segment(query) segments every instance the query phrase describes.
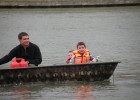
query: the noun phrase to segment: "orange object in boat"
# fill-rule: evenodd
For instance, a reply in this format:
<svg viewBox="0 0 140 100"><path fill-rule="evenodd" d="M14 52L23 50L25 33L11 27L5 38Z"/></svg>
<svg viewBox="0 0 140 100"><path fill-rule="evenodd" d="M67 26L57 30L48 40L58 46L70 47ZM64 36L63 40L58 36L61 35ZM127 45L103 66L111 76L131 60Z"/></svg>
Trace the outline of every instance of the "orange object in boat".
<svg viewBox="0 0 140 100"><path fill-rule="evenodd" d="M22 58L15 58L12 62L10 66L12 68L27 68L28 67L28 63Z"/></svg>

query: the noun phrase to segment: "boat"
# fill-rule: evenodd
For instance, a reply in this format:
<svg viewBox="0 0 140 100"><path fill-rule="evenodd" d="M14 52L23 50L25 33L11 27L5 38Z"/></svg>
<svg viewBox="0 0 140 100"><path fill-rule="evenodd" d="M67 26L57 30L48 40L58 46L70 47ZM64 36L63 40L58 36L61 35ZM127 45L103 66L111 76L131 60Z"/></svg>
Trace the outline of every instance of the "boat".
<svg viewBox="0 0 140 100"><path fill-rule="evenodd" d="M109 62L98 62L94 63L78 64L73 64L55 65L42 66L36 67L14 68L0 69L0 84L12 84L16 83L16 84L20 83L37 82L44 82L49 81L53 82L58 81L100 81L109 79L114 72L118 63L121 63L118 61L113 61Z"/></svg>

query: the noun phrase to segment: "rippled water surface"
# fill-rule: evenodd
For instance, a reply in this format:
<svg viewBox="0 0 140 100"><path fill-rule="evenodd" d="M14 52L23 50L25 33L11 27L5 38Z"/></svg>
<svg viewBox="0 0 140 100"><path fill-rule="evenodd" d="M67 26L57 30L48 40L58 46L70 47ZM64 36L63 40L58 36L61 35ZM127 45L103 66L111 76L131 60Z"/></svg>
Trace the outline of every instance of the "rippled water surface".
<svg viewBox="0 0 140 100"><path fill-rule="evenodd" d="M77 42L81 41L85 42L92 55L96 56L100 56L100 60L103 61L119 60L121 62L117 67L114 73L114 77L111 77L109 81L97 82L64 82L48 83L50 82L42 83L16 84L8 86L0 86L0 100L139 100L140 96L140 45L140 7L111 7L107 8L103 7L104 8L80 8L58 9L0 9L0 57L2 57L6 54L15 46L19 43L17 39L17 33L24 31L30 34L30 40L35 43L40 47L42 53L43 61L41 65L64 64L67 57L67 52L70 50L76 49ZM9 63L0 66L2 68L9 67Z"/></svg>

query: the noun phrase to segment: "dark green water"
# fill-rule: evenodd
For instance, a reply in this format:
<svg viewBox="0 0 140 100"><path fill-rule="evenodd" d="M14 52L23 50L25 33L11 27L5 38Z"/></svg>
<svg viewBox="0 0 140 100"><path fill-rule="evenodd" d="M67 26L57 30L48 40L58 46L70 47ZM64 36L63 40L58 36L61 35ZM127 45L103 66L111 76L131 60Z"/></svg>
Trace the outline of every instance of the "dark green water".
<svg viewBox="0 0 140 100"><path fill-rule="evenodd" d="M92 83L92 82L87 83L83 82L76 82L44 83L35 83L5 86L0 86L0 100L139 100L140 96L140 46L140 7L111 7L107 8L89 8L49 9L0 9L0 58L6 54L15 46L19 43L17 39L17 34L22 31L29 33L31 41L37 44L40 48L42 53L43 59L42 65L64 64L67 56L67 52L72 49L76 49L77 42L82 41L86 43L88 48L94 56L100 56L100 60L103 61L119 60L121 62L117 67L114 74L114 82L112 76L109 81ZM1 66L1 68L9 66L9 63ZM90 85L91 90L87 92L86 90ZM78 90L80 86L82 89ZM82 90L84 87L84 93Z"/></svg>

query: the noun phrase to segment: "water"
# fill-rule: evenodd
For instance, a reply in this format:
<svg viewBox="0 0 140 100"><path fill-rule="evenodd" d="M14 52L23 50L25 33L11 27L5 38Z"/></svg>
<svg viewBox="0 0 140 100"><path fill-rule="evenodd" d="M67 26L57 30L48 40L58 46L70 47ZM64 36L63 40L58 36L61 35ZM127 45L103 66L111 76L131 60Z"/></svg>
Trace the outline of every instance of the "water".
<svg viewBox="0 0 140 100"><path fill-rule="evenodd" d="M81 41L85 42L92 55L96 56L100 56L100 61L109 61L116 60L122 61L117 67L114 73L114 80L112 76L109 81L97 82L64 82L48 83L50 82L42 83L34 83L5 86L0 86L0 100L48 100L46 99L53 100L123 100L139 100L140 96L140 46L139 47L140 41L140 7L111 7L107 8L84 8L52 9L0 9L0 58L6 54L15 46L19 43L17 39L17 34L23 31L29 33L31 41L39 46L41 50L43 58L43 61L41 65L64 64L67 57L67 52L70 50L76 49L77 42ZM0 66L2 67L0 68L9 67L9 63L6 64Z"/></svg>

